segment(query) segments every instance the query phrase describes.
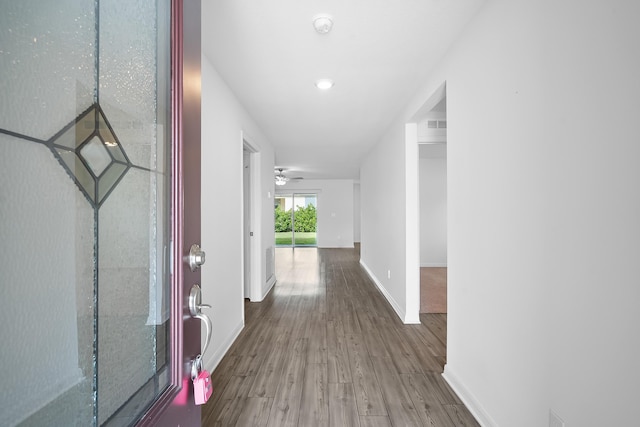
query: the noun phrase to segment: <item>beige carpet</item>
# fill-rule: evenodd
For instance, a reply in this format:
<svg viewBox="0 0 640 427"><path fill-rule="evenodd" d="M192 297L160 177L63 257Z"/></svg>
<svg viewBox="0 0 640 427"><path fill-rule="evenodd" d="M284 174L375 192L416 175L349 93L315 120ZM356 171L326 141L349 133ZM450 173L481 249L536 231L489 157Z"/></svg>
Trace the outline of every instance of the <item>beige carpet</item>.
<svg viewBox="0 0 640 427"><path fill-rule="evenodd" d="M447 267L422 267L420 270L420 313L447 313Z"/></svg>

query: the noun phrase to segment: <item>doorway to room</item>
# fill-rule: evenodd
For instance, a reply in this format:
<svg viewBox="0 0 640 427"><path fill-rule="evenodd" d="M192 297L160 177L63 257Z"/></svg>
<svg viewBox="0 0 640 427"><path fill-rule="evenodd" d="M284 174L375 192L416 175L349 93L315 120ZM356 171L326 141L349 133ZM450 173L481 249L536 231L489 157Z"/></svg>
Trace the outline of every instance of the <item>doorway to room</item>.
<svg viewBox="0 0 640 427"><path fill-rule="evenodd" d="M425 105L421 120L418 122L419 168L418 174L419 178L420 277L420 313L447 313L447 107L446 88L442 87Z"/></svg>
<svg viewBox="0 0 640 427"><path fill-rule="evenodd" d="M261 258L262 254L261 243L262 229L261 224L262 206L262 198L260 193L261 165L262 160L260 147L243 130L241 137L243 156L242 162L243 172L242 182L243 208L243 231L242 235L243 257L243 291L244 297L253 301L260 301L262 296L261 267Z"/></svg>
<svg viewBox="0 0 640 427"><path fill-rule="evenodd" d="M291 194L279 194L275 196L275 242L277 247L317 247L317 194L311 193L293 193Z"/></svg>
<svg viewBox="0 0 640 427"><path fill-rule="evenodd" d="M244 259L243 266L243 274L244 298L251 298L251 244L252 230L251 215L252 211L251 200L251 157L252 152L249 146L245 143L243 146L243 255Z"/></svg>

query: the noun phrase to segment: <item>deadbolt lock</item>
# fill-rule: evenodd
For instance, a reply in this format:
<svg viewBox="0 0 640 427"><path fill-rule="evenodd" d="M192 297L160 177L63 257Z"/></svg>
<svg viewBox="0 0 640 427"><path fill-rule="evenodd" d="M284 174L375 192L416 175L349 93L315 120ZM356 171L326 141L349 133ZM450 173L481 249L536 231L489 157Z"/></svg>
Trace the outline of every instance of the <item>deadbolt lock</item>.
<svg viewBox="0 0 640 427"><path fill-rule="evenodd" d="M187 261L191 271L194 272L202 265L205 263L205 253L198 244L193 244L190 249Z"/></svg>

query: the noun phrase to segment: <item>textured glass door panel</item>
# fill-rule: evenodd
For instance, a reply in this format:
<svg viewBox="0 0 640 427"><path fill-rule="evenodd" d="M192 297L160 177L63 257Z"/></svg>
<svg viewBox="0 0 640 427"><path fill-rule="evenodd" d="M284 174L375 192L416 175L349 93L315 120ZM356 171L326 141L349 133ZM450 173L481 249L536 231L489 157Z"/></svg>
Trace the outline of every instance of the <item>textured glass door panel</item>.
<svg viewBox="0 0 640 427"><path fill-rule="evenodd" d="M0 4L0 86L0 107L0 128L28 136L45 140L61 129L94 102L96 86L96 43L95 0L27 0L13 1L3 0Z"/></svg>
<svg viewBox="0 0 640 427"><path fill-rule="evenodd" d="M99 178L98 191L99 214L98 251L98 334L97 372L98 394L98 425L127 425L135 421L156 399L169 383L169 350L167 345L169 329L169 274L166 259L169 248L168 177L160 172L169 169L156 164L169 160L167 138L162 132L167 131L169 74L165 70L169 56L169 2L151 0L141 1L111 0L99 2L99 103L102 114L98 115L98 130L114 161Z"/></svg>
<svg viewBox="0 0 640 427"><path fill-rule="evenodd" d="M27 420L27 425L92 425L94 376L93 356L94 330L94 209L67 175L49 149L42 145L0 134L0 228L0 264L2 297L0 301L0 343L0 375L3 392L0 396L0 425L9 426Z"/></svg>
<svg viewBox="0 0 640 427"><path fill-rule="evenodd" d="M3 391L0 395L0 425L63 426L133 425L170 384L170 285L168 265L170 230L170 154L169 98L170 91L169 0L36 0L0 1L0 207L1 271L0 327L0 375Z"/></svg>
<svg viewBox="0 0 640 427"><path fill-rule="evenodd" d="M100 1L100 8L100 94L102 107L131 162L137 165L151 169L156 169L156 155L155 151L156 135L157 96L156 91L157 78L156 63L162 56L157 42L156 1L118 1Z"/></svg>
<svg viewBox="0 0 640 427"><path fill-rule="evenodd" d="M157 272L155 248L167 246L156 229L156 213L159 208L155 197L156 189L151 186L150 172L132 169L122 180L100 209L100 222L99 239L100 244L99 267L100 284L98 297L99 303L98 328L98 401L100 422L106 421L140 390L152 402L155 397L155 375L166 369L164 346L158 343L158 338L163 339L166 333L166 316L159 318L157 322L148 322L150 288L159 292L160 299L167 296L164 288L162 271ZM126 416L118 412L117 417Z"/></svg>

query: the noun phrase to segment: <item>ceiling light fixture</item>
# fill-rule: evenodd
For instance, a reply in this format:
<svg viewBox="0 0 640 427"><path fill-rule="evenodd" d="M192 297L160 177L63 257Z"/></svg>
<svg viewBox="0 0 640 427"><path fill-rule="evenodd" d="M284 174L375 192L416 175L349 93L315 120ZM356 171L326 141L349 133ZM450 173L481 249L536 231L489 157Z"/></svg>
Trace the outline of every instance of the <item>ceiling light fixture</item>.
<svg viewBox="0 0 640 427"><path fill-rule="evenodd" d="M324 14L319 14L321 15L316 15L313 19L313 25L316 31L320 34L326 34L330 32L332 28L333 24L332 18L328 15Z"/></svg>
<svg viewBox="0 0 640 427"><path fill-rule="evenodd" d="M283 175L283 169L277 169L278 173L275 176L275 184L279 186L285 185L286 183L289 179Z"/></svg>
<svg viewBox="0 0 640 427"><path fill-rule="evenodd" d="M334 83L333 80L329 79L320 79L315 82L315 86L319 89L323 90L327 90L333 87Z"/></svg>

